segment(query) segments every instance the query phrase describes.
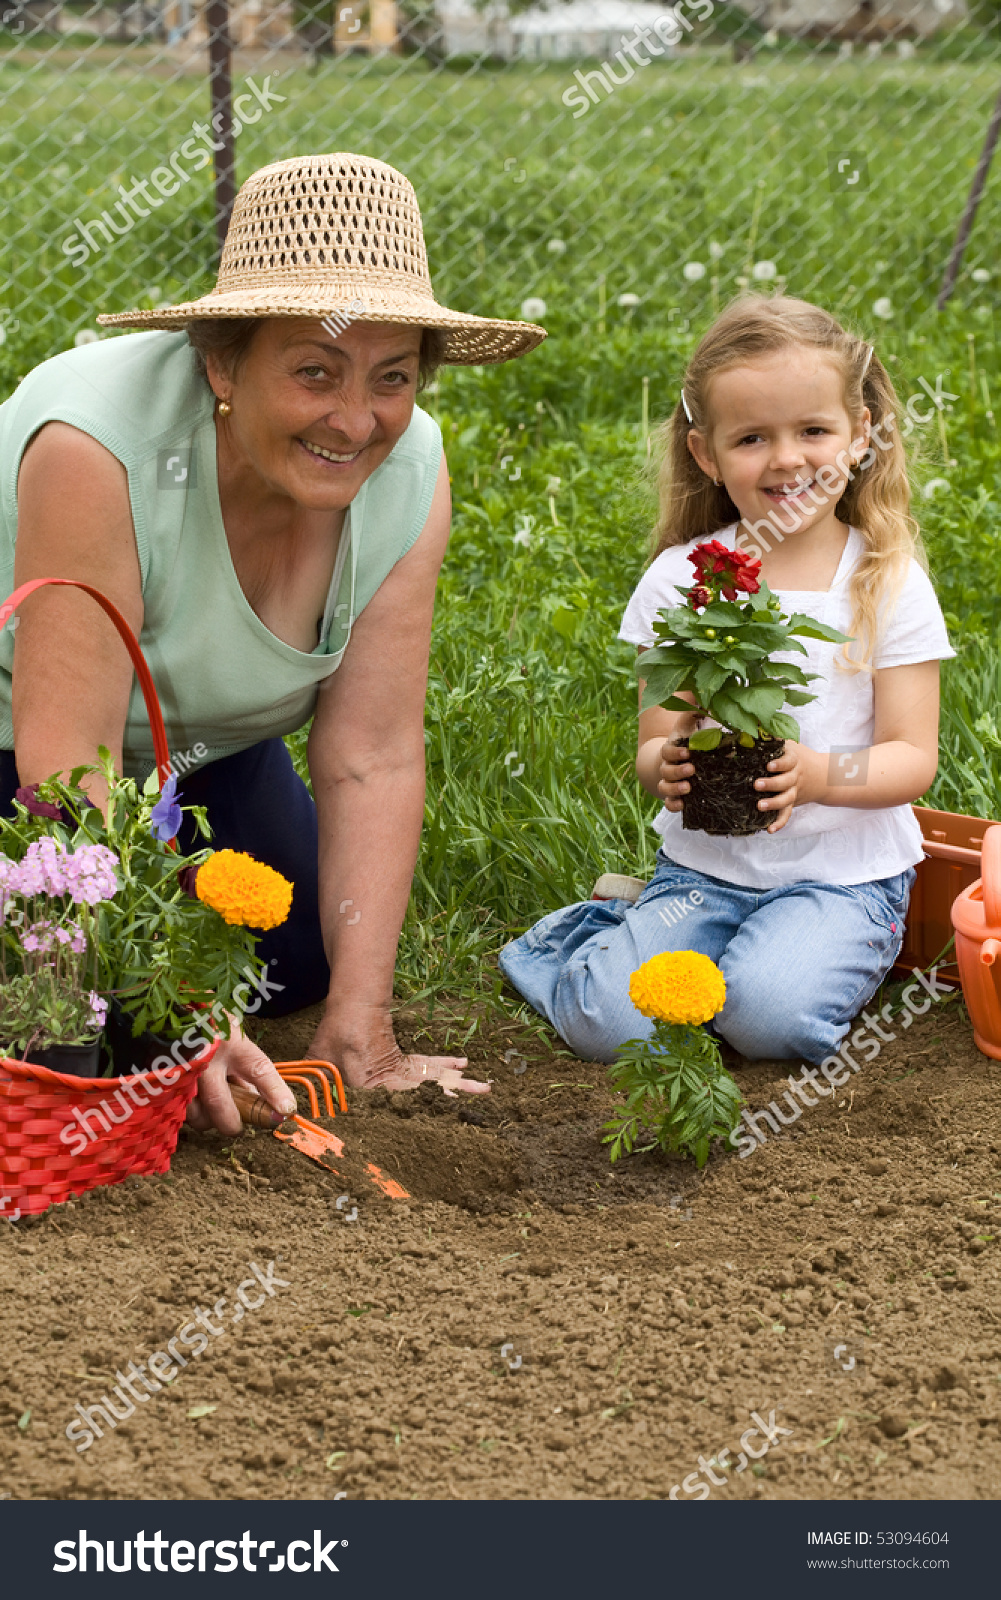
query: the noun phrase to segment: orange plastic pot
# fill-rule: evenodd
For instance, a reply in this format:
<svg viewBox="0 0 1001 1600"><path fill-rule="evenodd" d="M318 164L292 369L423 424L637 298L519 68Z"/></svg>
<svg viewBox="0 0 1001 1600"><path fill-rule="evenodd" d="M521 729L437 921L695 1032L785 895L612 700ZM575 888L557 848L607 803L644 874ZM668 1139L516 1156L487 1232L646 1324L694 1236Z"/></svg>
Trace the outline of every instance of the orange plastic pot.
<svg viewBox="0 0 1001 1600"><path fill-rule="evenodd" d="M956 955L964 996L973 1027L976 1045L985 1055L1001 1060L1001 966L997 963L1001 953L1001 825L993 824L985 830L981 854L981 878L961 892L953 903L951 916L956 938Z"/></svg>

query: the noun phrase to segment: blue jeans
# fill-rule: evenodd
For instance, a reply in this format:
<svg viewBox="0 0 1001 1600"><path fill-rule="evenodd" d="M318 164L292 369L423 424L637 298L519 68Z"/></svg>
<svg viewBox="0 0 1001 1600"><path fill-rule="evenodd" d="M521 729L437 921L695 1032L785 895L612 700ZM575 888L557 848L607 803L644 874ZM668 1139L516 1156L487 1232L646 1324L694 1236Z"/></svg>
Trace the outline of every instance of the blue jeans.
<svg viewBox="0 0 1001 1600"><path fill-rule="evenodd" d="M284 741L277 737L189 771L178 779L178 796L184 805L204 805L213 831L212 848L245 851L285 875L294 885L291 911L286 923L258 937L256 952L268 964L269 983L277 992L262 1003L257 1016L278 1017L326 999L331 975L323 943L318 904L318 832L315 806L306 786L296 774ZM13 800L19 783L14 752L0 750L0 817L14 815ZM178 839L179 850L192 853L206 846L189 815L185 815Z"/></svg>
<svg viewBox="0 0 1001 1600"><path fill-rule="evenodd" d="M624 1040L651 1036L654 1025L634 1008L628 993L631 972L662 951L697 950L718 963L726 982L726 1004L708 1028L747 1058L799 1059L818 1064L834 1051L862 1006L871 998L899 955L914 869L877 882L838 886L809 880L765 891L737 886L672 862L659 851L656 872L635 905L623 900L580 902L549 914L501 951L498 964L507 978L582 1059L611 1062Z"/></svg>

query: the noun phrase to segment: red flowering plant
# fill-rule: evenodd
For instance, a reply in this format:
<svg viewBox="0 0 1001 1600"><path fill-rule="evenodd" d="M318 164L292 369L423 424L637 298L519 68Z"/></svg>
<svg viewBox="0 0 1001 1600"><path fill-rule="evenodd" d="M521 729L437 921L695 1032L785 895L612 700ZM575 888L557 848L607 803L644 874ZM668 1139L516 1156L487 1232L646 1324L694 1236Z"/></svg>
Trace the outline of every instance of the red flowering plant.
<svg viewBox="0 0 1001 1600"><path fill-rule="evenodd" d="M847 636L805 614L782 615L779 601L760 577L760 562L713 539L698 545L688 558L696 569L697 583L683 592L686 603L661 611L653 624L659 643L639 656L635 669L646 682L642 709L657 705L710 719L719 726L701 728L687 740L690 750L714 751L729 730L745 748L762 739L799 739L799 722L782 707L806 704L816 696L803 686L816 677L791 661L774 659L781 652L807 652L799 637L809 637L841 644ZM694 695L695 707L679 697L683 691Z"/></svg>

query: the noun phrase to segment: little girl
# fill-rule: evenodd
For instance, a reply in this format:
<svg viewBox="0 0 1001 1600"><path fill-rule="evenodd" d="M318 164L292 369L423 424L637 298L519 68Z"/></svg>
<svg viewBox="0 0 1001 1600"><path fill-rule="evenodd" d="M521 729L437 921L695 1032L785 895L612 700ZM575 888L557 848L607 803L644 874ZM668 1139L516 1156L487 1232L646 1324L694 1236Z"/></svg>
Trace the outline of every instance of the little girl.
<svg viewBox="0 0 1001 1600"><path fill-rule="evenodd" d="M953 655L909 506L909 489L893 384L874 350L820 308L792 298L747 295L732 303L703 337L689 364L678 405L666 427L657 552L627 606L619 636L645 650L655 643L653 619L696 581L689 555L710 537L761 561L761 573L786 613L805 612L851 638L845 646L804 639L808 652L782 656L819 675L808 686L817 699L794 710L802 732L756 783L771 824L747 838L682 830L682 802L693 771L685 741L699 724L694 714L651 708L640 713L636 770L642 785L665 803L653 826L663 836L652 881L617 880L619 896L634 883L639 897L577 903L544 918L500 953L501 970L582 1058L611 1062L621 1042L653 1032L628 997L630 972L658 952L694 948L718 962L726 981L726 1001L711 1029L747 1058L802 1059L818 1064L833 1052L898 956L922 835L909 805L925 792L938 769L938 662Z"/></svg>

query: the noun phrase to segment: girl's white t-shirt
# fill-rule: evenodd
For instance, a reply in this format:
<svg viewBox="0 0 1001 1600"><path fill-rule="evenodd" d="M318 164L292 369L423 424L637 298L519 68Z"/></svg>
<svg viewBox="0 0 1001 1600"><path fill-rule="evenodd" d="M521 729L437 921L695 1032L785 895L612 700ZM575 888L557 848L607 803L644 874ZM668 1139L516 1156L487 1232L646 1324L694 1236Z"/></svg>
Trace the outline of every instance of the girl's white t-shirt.
<svg viewBox="0 0 1001 1600"><path fill-rule="evenodd" d="M835 884L870 882L897 875L922 859L922 834L909 804L875 809L807 803L795 807L786 825L773 835L765 831L745 837L713 836L701 830L684 831L682 813L661 809L653 824L670 860L744 887L768 889L809 880ZM818 697L807 705L783 707L800 723L800 742L812 749L832 753L831 777L847 785L864 782L866 756L875 734L873 677L866 671L848 672L833 665L841 646L804 637L807 656L793 650L775 655L821 675L805 686ZM953 657L942 612L928 576L913 558L895 605L881 603L873 667L881 669ZM660 610L685 603L680 591L696 581L688 558L702 538L662 551L641 579L625 611L618 637L643 648L658 643L652 623ZM784 613L801 612L850 635L849 577L865 550L861 534L852 528L830 591L776 591ZM734 548L737 524L714 535L726 548Z"/></svg>

